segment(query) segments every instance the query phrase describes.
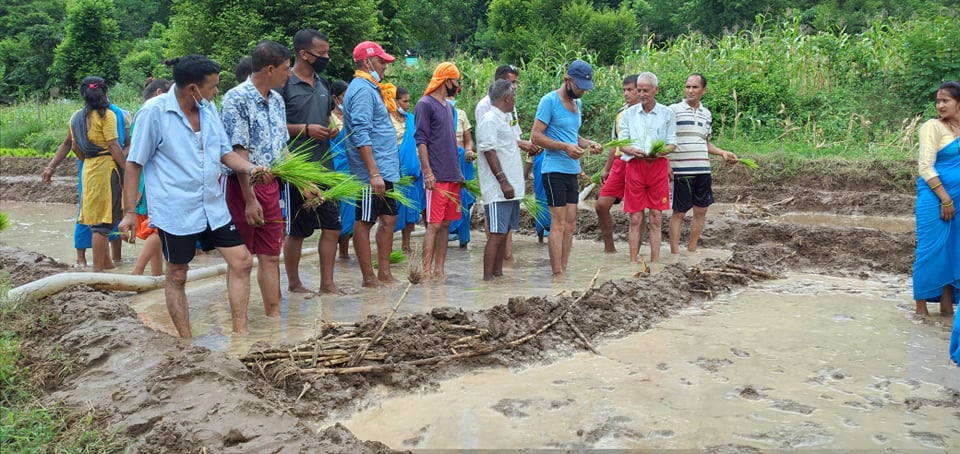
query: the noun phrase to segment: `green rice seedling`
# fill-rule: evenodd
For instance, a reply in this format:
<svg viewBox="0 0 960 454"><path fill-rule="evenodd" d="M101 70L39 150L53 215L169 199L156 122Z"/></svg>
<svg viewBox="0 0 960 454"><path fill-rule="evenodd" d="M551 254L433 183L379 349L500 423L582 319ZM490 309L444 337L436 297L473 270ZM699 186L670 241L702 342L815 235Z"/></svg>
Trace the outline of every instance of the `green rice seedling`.
<svg viewBox="0 0 960 454"><path fill-rule="evenodd" d="M660 157L665 155L669 153L666 149L666 142L660 138L656 140L652 141L650 149L648 153L648 157Z"/></svg>
<svg viewBox="0 0 960 454"><path fill-rule="evenodd" d="M390 259L389 260L391 264L401 263L406 260L406 254L401 250L393 250L390 255ZM378 262L375 258L371 263L374 268L378 267Z"/></svg>
<svg viewBox="0 0 960 454"><path fill-rule="evenodd" d="M319 191L317 182L330 179L327 174L331 172L323 167L320 163L311 161L308 151L295 151L282 152L270 165L270 172L276 177L284 180L294 186L303 194L314 191ZM255 174L251 181L258 181L258 175Z"/></svg>
<svg viewBox="0 0 960 454"><path fill-rule="evenodd" d="M414 178L411 176L402 176L398 181L394 183L394 187L397 188L404 187L408 187L412 186L414 182Z"/></svg>
<svg viewBox="0 0 960 454"><path fill-rule="evenodd" d="M602 176L602 171L599 171L590 176L590 180L595 184L599 185L601 184Z"/></svg>
<svg viewBox="0 0 960 454"><path fill-rule="evenodd" d="M742 164L749 169L754 170L755 170L759 169L759 165L757 164L755 160L747 158L741 158L737 161Z"/></svg>
<svg viewBox="0 0 960 454"><path fill-rule="evenodd" d="M417 209L415 202L400 191L395 188L389 190L385 192L384 197L395 200L399 204L405 207L410 208Z"/></svg>
<svg viewBox="0 0 960 454"><path fill-rule="evenodd" d="M536 220L542 223L546 222L547 209L546 206L538 202L536 198L533 194L525 194L521 200L521 204L524 209L533 215Z"/></svg>
<svg viewBox="0 0 960 454"><path fill-rule="evenodd" d="M615 139L617 140L612 140L601 145L605 149L609 148L614 147L620 148L618 147L628 147L633 145L633 139Z"/></svg>
<svg viewBox="0 0 960 454"><path fill-rule="evenodd" d="M478 179L475 178L470 180L464 180L462 184L464 189L468 191L472 195L476 198L480 198L481 194L480 185Z"/></svg>
<svg viewBox="0 0 960 454"><path fill-rule="evenodd" d="M0 231L7 229L10 225L9 219L7 213L3 212L0 212Z"/></svg>
<svg viewBox="0 0 960 454"><path fill-rule="evenodd" d="M366 186L365 184L357 180L353 176L348 176L348 178L322 192L324 197L328 201L337 201L351 205L356 207L356 200L362 193Z"/></svg>

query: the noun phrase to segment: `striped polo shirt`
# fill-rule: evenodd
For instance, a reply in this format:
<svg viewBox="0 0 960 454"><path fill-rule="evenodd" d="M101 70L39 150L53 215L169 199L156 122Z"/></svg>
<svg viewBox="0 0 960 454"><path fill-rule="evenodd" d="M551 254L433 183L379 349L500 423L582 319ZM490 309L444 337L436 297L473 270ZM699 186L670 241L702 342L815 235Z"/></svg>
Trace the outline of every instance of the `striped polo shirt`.
<svg viewBox="0 0 960 454"><path fill-rule="evenodd" d="M707 141L712 131L712 113L702 104L696 109L690 107L685 100L670 106L676 115L677 148L674 152L668 155L674 174L683 175L709 174L711 170L707 145Z"/></svg>

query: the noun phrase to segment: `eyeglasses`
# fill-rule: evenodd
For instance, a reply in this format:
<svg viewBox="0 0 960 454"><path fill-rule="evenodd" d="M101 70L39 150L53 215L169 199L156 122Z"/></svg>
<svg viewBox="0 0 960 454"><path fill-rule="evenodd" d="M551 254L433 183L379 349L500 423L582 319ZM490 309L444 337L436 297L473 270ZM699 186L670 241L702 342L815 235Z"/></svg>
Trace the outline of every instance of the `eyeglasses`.
<svg viewBox="0 0 960 454"><path fill-rule="evenodd" d="M319 55L317 55L305 49L303 51L308 54L315 57L316 58L323 58Z"/></svg>

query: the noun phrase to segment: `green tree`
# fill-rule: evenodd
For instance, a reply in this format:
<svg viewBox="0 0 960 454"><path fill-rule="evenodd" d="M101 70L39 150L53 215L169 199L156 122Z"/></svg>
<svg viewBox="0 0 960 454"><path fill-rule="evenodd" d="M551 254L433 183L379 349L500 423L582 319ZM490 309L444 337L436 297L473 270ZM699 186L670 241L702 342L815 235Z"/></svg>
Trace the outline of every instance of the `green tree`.
<svg viewBox="0 0 960 454"><path fill-rule="evenodd" d="M119 59L117 51L119 35L119 28L114 17L115 12L113 0L71 0L67 6L66 29L65 37L55 50L53 66L51 72L56 82L70 88L75 87L80 80L89 75L98 75L113 83L119 80Z"/></svg>
<svg viewBox="0 0 960 454"><path fill-rule="evenodd" d="M398 16L408 30L407 39L408 45L417 49L425 55L441 57L449 55L454 51L464 49L466 42L476 31L478 22L481 18L477 6L482 1L476 0L408 0L402 3Z"/></svg>

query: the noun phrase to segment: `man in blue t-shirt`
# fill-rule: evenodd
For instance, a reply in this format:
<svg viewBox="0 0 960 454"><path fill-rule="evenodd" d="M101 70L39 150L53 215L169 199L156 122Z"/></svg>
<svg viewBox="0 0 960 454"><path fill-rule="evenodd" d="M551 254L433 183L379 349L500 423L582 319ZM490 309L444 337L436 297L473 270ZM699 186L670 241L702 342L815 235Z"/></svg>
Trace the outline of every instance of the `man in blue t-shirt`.
<svg viewBox="0 0 960 454"><path fill-rule="evenodd" d="M540 100L531 133L531 141L545 150L541 172L552 222L548 245L552 274L560 274L566 271L576 222L577 206L579 199L579 187L578 176L582 173L579 160L589 148L595 155L603 151L599 143L579 136L579 129L582 122L580 99L586 91L594 88L592 77L593 71L588 63L576 59L570 65L560 88L545 95Z"/></svg>

